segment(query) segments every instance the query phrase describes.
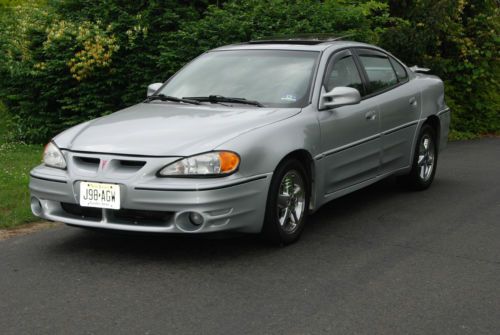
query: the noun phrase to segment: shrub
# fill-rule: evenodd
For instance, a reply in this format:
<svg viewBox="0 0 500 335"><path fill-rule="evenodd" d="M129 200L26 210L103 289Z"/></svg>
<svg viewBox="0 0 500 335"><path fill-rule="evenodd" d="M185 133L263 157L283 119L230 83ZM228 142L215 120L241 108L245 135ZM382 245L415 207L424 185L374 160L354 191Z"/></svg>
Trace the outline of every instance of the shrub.
<svg viewBox="0 0 500 335"><path fill-rule="evenodd" d="M0 0L0 99L8 108L13 124L9 132L18 140L29 142L44 142L59 131L86 120L104 115L143 100L148 83L165 80L184 64L202 52L220 45L279 35L290 35L308 33L328 33L336 35L349 35L350 39L381 44L409 64L428 66L446 81L447 99L452 109L454 133L499 132L499 67L498 56L499 10L495 0L422 0L410 2L391 0L323 0L269 0L217 1L218 6L212 5L215 1L192 1L172 0L160 1L90 0L38 1Z"/></svg>
<svg viewBox="0 0 500 335"><path fill-rule="evenodd" d="M446 99L452 110L452 127L456 132L471 133L494 133L500 131L500 97L499 90L500 67L499 58L500 9L496 0L448 0L444 1L420 0L408 5L399 1L391 1L391 12L405 19L401 24L386 30L381 37L383 46L392 51L409 64L416 64L431 68L432 72L444 79L446 86Z"/></svg>
<svg viewBox="0 0 500 335"><path fill-rule="evenodd" d="M113 112L128 105L139 102L145 95L147 83L166 77L158 69L159 46L163 43L167 33L178 28L179 18L192 19L198 15L192 3L180 5L178 1L144 2L142 6L124 1L73 1L69 0L49 7L33 3L6 10L16 11L16 16L6 15L8 19L0 20L11 30L0 33L0 41L7 41L0 55L5 61L0 67L0 99L6 103L17 125L17 138L29 142L44 142L62 130L83 121Z"/></svg>
<svg viewBox="0 0 500 335"><path fill-rule="evenodd" d="M288 1L278 0L267 2L253 0L228 2L221 8L212 5L207 8L207 2L162 1L144 1L139 5L120 0L98 2L70 0L58 3L51 7L42 6L16 7L17 17L10 22L10 30L20 25L25 27L21 33L12 33L10 41L22 40L22 46L10 43L3 54L8 60L2 70L6 75L0 82L0 98L6 102L18 125L17 138L29 142L43 142L62 130L83 121L113 112L143 99L147 83L165 80L187 61L206 50L224 44L272 35L314 32L332 32L340 34L352 34L353 38L376 42L380 25L387 17L387 6L375 0L358 6L338 1L319 2L310 0ZM205 16L199 21L200 11L206 10Z"/></svg>
<svg viewBox="0 0 500 335"><path fill-rule="evenodd" d="M11 129L13 126L11 117L7 111L7 109L4 104L0 102L0 145L3 143L9 142L13 139L12 136L12 131Z"/></svg>
<svg viewBox="0 0 500 335"><path fill-rule="evenodd" d="M277 36L289 36L298 34L317 33L323 33L335 36L347 36L354 40L377 43L379 34L390 19L388 15L388 6L381 1L372 1L356 4L352 2L340 1L322 1L301 0L291 1L277 0L271 1L245 0L226 2L222 8L215 6L209 6L203 18L197 21L184 21L178 31L173 32L171 36L161 48L162 52L160 63L166 73L172 73L184 63L205 51L222 45Z"/></svg>

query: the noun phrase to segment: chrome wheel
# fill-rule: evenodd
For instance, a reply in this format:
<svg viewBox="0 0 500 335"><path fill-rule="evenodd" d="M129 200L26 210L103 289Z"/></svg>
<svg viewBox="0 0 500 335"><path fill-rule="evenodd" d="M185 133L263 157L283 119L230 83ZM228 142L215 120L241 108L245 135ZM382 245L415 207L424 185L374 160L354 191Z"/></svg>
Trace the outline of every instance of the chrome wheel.
<svg viewBox="0 0 500 335"><path fill-rule="evenodd" d="M435 148L432 142L432 138L429 134L425 134L421 139L419 147L418 164L417 162L418 172L419 178L423 181L427 181L432 175L434 169L435 155Z"/></svg>
<svg viewBox="0 0 500 335"><path fill-rule="evenodd" d="M305 195L305 184L301 174L294 170L289 170L284 176L279 186L277 206L278 220L281 228L285 233L290 234L295 232L303 218L305 211L305 204L306 200Z"/></svg>

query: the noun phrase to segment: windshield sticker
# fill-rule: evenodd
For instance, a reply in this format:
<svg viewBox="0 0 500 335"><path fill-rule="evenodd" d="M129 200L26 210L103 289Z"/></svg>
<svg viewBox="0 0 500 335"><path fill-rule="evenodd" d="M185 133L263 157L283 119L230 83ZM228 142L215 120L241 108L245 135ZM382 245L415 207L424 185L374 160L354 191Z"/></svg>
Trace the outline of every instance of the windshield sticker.
<svg viewBox="0 0 500 335"><path fill-rule="evenodd" d="M281 101L294 102L296 102L296 96L295 96L291 94L288 94L283 97L281 97Z"/></svg>

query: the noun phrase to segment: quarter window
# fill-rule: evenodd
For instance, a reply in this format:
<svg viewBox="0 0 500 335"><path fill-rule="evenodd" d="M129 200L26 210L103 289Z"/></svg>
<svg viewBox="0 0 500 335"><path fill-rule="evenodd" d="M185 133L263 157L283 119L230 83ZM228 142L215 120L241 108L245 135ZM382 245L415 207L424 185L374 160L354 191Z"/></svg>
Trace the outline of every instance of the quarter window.
<svg viewBox="0 0 500 335"><path fill-rule="evenodd" d="M390 58L391 63L396 73L397 77L400 82L405 82L408 76L406 71L404 67L398 62L392 58Z"/></svg>
<svg viewBox="0 0 500 335"><path fill-rule="evenodd" d="M325 85L325 89L329 91L336 87L351 87L357 89L362 95L363 91L363 86L362 81L352 56L348 55L336 61L332 68L330 70L326 77Z"/></svg>
<svg viewBox="0 0 500 335"><path fill-rule="evenodd" d="M368 94L369 94L384 90L388 88L397 84L398 80L395 72L389 60L386 56L371 54L361 55L359 57L368 77L369 83Z"/></svg>

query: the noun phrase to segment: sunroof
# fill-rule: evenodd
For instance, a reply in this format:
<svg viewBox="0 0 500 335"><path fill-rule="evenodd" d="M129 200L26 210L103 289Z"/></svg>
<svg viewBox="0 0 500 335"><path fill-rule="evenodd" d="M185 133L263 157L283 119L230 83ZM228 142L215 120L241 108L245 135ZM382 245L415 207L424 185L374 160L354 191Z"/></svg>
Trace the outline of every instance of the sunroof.
<svg viewBox="0 0 500 335"><path fill-rule="evenodd" d="M278 39L274 40L253 40L248 42L248 44L299 44L310 45L314 45L326 42L327 41L315 40L294 39L281 40Z"/></svg>
<svg viewBox="0 0 500 335"><path fill-rule="evenodd" d="M303 34L305 35L286 36L282 36L268 37L256 40L252 40L247 43L251 44L294 44L313 45L341 40L346 36L334 36L331 34Z"/></svg>

